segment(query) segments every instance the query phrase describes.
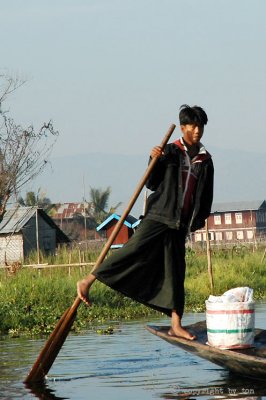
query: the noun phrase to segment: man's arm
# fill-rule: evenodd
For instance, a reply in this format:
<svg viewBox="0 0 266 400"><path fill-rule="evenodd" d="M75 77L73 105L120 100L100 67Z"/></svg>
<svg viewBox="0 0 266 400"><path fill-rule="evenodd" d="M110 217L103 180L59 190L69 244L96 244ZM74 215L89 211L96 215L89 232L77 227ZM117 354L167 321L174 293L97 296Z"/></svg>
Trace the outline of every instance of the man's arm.
<svg viewBox="0 0 266 400"><path fill-rule="evenodd" d="M157 157L155 156L159 157L157 162L149 177L146 182L146 187L151 190L155 191L162 180L164 175L164 162L163 164L164 158L164 152L160 146L156 146L151 150L150 157L149 162L150 162L152 158Z"/></svg>

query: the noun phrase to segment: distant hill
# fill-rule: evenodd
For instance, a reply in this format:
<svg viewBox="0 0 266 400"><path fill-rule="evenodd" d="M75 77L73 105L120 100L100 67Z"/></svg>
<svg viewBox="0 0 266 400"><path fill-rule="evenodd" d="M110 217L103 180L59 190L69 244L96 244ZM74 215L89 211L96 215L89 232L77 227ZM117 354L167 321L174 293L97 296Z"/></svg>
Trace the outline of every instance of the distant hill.
<svg viewBox="0 0 266 400"><path fill-rule="evenodd" d="M215 196L214 200L217 202L255 200L266 199L266 156L261 153L226 150L216 149L212 150L215 166Z"/></svg>
<svg viewBox="0 0 266 400"><path fill-rule="evenodd" d="M52 202L62 202L81 201L84 197L84 188L85 190L85 198L89 201L89 195L90 187L106 189L109 185L111 188L110 202L109 206L114 206L121 201L124 204L117 210L121 213L127 205L147 167L147 157L142 155L121 155L88 153L76 156L56 157L51 160L52 168L48 168L34 183L35 188L41 187ZM140 199L137 203L137 209L136 214L141 213L143 199L143 195L140 195Z"/></svg>
<svg viewBox="0 0 266 400"><path fill-rule="evenodd" d="M82 201L85 189L85 198L89 201L89 187L104 188L110 186L112 190L109 206L113 206L121 201L124 205L117 211L121 212L127 205L147 166L147 155L132 155L89 153L76 156L55 157L51 161L53 169L49 168L34 182L34 189L41 187L53 202L59 202ZM216 202L266 199L266 158L261 153L247 152L237 152L230 150L223 150L215 148L210 150L213 156L215 167L215 192L214 199ZM134 209L136 217L142 212L143 196L142 194Z"/></svg>

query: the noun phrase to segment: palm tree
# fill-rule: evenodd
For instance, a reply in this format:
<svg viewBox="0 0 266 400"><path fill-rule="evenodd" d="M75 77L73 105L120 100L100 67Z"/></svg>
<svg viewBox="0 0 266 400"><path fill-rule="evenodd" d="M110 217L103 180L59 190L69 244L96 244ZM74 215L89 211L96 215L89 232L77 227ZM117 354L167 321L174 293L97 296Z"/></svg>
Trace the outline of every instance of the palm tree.
<svg viewBox="0 0 266 400"><path fill-rule="evenodd" d="M91 201L93 204L95 209L95 213L102 213L100 212L106 213L106 209L108 205L111 189L112 188L108 187L104 190L95 188L90 188L90 193Z"/></svg>
<svg viewBox="0 0 266 400"><path fill-rule="evenodd" d="M44 210L48 209L51 204L51 200L47 197L46 198L45 193L41 192L39 187L37 194L36 192L30 191L26 193L25 199L24 200L21 196L18 200L19 204L25 206L37 206L44 209Z"/></svg>
<svg viewBox="0 0 266 400"><path fill-rule="evenodd" d="M115 212L115 210L123 203L119 202L114 208L113 206L107 211L108 207L109 199L111 192L111 187L107 187L105 190L97 188L90 188L90 196L91 202L93 205L93 214L92 216L96 223L99 224L109 215L110 215Z"/></svg>

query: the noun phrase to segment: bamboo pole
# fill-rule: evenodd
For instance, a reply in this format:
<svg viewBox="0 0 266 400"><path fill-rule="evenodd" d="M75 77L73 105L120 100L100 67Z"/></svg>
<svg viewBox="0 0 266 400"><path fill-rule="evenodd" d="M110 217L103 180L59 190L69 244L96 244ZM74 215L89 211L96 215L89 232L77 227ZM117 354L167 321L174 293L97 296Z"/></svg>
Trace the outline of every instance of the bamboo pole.
<svg viewBox="0 0 266 400"><path fill-rule="evenodd" d="M210 280L211 292L213 295L214 289L213 273L212 268L212 260L210 244L209 236L208 221L208 217L205 221L206 240L207 253L208 269L209 278Z"/></svg>
<svg viewBox="0 0 266 400"><path fill-rule="evenodd" d="M36 208L36 243L37 257L37 261L39 265L40 263L40 254L39 237L39 231L38 214L38 208Z"/></svg>

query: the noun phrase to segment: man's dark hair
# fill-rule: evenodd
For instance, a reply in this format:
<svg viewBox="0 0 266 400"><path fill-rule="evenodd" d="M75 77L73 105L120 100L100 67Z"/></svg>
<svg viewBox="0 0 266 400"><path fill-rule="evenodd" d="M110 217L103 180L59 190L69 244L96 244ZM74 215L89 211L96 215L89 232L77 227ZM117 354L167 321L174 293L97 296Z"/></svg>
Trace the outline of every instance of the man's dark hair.
<svg viewBox="0 0 266 400"><path fill-rule="evenodd" d="M191 107L185 104L180 107L179 117L180 125L193 124L195 124L202 127L207 124L208 120L208 118L206 112L201 107L197 106L195 106Z"/></svg>

